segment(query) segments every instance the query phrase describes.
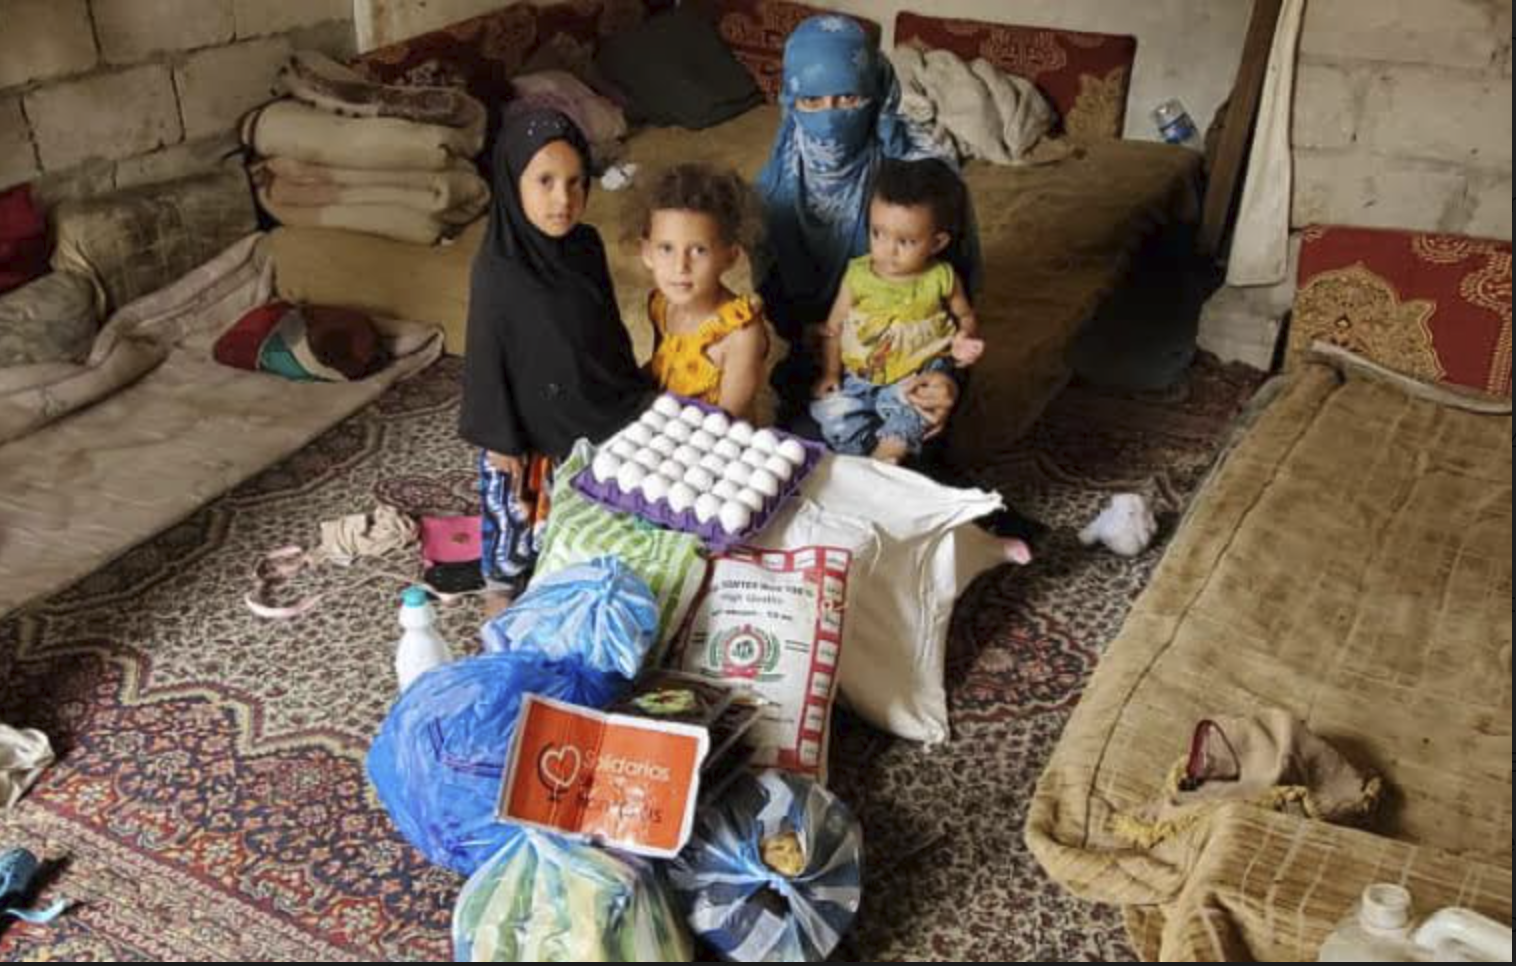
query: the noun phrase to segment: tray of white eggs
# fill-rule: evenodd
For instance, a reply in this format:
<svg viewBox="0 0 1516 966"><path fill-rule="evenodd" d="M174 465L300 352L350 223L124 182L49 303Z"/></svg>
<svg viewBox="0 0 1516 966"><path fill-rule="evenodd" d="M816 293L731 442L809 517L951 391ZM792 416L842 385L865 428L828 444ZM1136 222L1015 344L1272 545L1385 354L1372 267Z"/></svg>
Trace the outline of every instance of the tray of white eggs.
<svg viewBox="0 0 1516 966"><path fill-rule="evenodd" d="M735 420L718 409L673 395L665 395L639 420L602 446L591 466L575 479L574 486L587 496L617 511L634 513L659 526L697 535L715 552L727 551L763 528L825 456L825 448L790 435Z"/></svg>

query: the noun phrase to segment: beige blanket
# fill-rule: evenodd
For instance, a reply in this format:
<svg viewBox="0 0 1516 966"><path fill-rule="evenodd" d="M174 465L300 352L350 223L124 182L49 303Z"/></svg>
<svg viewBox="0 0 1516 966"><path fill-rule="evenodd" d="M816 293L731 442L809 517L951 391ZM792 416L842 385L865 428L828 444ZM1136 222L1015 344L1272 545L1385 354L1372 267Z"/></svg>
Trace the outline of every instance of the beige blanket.
<svg viewBox="0 0 1516 966"><path fill-rule="evenodd" d="M378 170L400 169L439 171L449 168L459 159L471 159L482 150L485 134L483 121L470 128L453 128L392 118L348 118L334 115L294 100L286 99L274 102L247 115L242 128L243 143L263 157L288 157L320 165Z"/></svg>
<svg viewBox="0 0 1516 966"><path fill-rule="evenodd" d="M1308 915L1304 932L1318 940L1346 910L1348 894L1376 872L1377 857L1395 850L1389 843L1289 817L1274 823L1285 837L1312 841L1311 852L1276 862L1271 844L1234 833L1253 813L1232 812L1149 849L1135 848L1118 837L1116 819L1156 797L1195 720L1278 705L1384 778L1393 798L1371 831L1431 854L1465 855L1468 868L1503 870L1508 914L1512 831L1512 425L1509 411L1496 415L1451 396L1405 391L1404 381L1334 360L1309 365L1287 379L1201 495L1154 580L1102 664L1038 789L1027 834L1036 856L1057 881L1083 898L1146 910L1136 917L1147 940L1180 923L1232 935L1231 947L1278 953L1296 919ZM1346 888L1333 881L1332 902L1260 908L1252 902L1319 891L1353 857L1364 866ZM1195 897L1202 880L1207 893L1250 897L1237 907ZM1194 959L1177 933L1163 960ZM1229 837L1243 857L1219 858L1212 850ZM1267 874L1268 884L1229 877Z"/></svg>
<svg viewBox="0 0 1516 966"><path fill-rule="evenodd" d="M104 360L141 339L170 348L164 361L143 378L42 430L0 444L0 615L72 583L289 454L378 397L389 385L429 365L441 352L441 339L433 327L391 322L386 328L397 363L369 380L346 384L295 384L271 375L229 369L214 362L211 353L215 340L246 311L272 298L274 276L253 235L173 286L126 307L111 319L96 345L96 359Z"/></svg>
<svg viewBox="0 0 1516 966"><path fill-rule="evenodd" d="M976 159L1004 165L1026 164L1040 159L1033 156L1051 134L1058 118L1052 105L1032 81L1006 73L982 58L969 63L950 51L939 50L926 51L910 46L900 46L891 55L903 88L902 110L909 118L931 129L939 142L952 148L962 160Z"/></svg>
<svg viewBox="0 0 1516 966"><path fill-rule="evenodd" d="M296 52L280 73L278 82L283 91L311 106L348 117L390 117L449 127L471 129L485 123L486 111L484 104L460 88L387 86L370 81L350 68L317 51Z"/></svg>
<svg viewBox="0 0 1516 966"><path fill-rule="evenodd" d="M280 202L271 188L261 188L258 193L260 205L283 225L306 228L336 229L379 236L397 241L426 246L434 245L444 238L454 226L438 214L401 204L334 204L318 206L308 206Z"/></svg>
<svg viewBox="0 0 1516 966"><path fill-rule="evenodd" d="M431 212L463 211L471 208L475 213L465 220L470 221L482 213L490 197L490 187L471 163L460 161L442 171L379 170L328 167L286 158L269 158L256 163L252 169L256 183L277 186L276 199L284 203L305 205L402 203ZM382 190L391 194L374 194Z"/></svg>

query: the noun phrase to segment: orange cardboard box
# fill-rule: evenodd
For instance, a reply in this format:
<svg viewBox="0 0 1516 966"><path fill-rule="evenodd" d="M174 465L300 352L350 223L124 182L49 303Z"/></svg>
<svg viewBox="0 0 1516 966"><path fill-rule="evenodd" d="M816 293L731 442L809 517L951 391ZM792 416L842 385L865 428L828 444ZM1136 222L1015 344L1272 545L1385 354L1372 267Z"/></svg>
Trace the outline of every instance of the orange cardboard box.
<svg viewBox="0 0 1516 966"><path fill-rule="evenodd" d="M710 750L709 733L703 728L604 714L530 695L524 703L498 815L506 822L587 839L634 854L661 859L676 858L690 839L700 788L700 772Z"/></svg>

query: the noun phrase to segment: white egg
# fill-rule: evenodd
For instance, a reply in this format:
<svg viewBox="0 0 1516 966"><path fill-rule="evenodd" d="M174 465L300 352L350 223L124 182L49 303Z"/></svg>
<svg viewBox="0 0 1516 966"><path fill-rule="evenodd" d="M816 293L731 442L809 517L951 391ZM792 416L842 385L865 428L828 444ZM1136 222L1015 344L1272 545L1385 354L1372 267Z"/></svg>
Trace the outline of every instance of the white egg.
<svg viewBox="0 0 1516 966"><path fill-rule="evenodd" d="M635 462L651 472L656 471L662 463L662 456L650 447L640 451L634 459Z"/></svg>
<svg viewBox="0 0 1516 966"><path fill-rule="evenodd" d="M731 419L722 412L713 412L706 416L703 424L706 431L718 437L726 434L731 428Z"/></svg>
<svg viewBox="0 0 1516 966"><path fill-rule="evenodd" d="M687 444L678 448L673 458L688 467L699 465L705 454Z"/></svg>
<svg viewBox="0 0 1516 966"><path fill-rule="evenodd" d="M743 458L743 448L730 440L723 440L716 444L716 449L710 450L721 458L730 461Z"/></svg>
<svg viewBox="0 0 1516 966"><path fill-rule="evenodd" d="M691 427L681 422L672 422L664 429L664 435L680 443L687 443L693 435L694 431Z"/></svg>
<svg viewBox="0 0 1516 966"><path fill-rule="evenodd" d="M708 523L720 515L723 501L708 493L698 497L695 506L697 520L702 524Z"/></svg>
<svg viewBox="0 0 1516 966"><path fill-rule="evenodd" d="M734 424L727 433L728 438L744 447L752 443L755 433L755 429L749 422L741 421Z"/></svg>
<svg viewBox="0 0 1516 966"><path fill-rule="evenodd" d="M713 474L718 478L722 477L728 465L728 461L714 454L707 454L700 462L700 466L704 468Z"/></svg>
<svg viewBox="0 0 1516 966"><path fill-rule="evenodd" d="M661 433L666 427L669 421L667 417L654 410L650 410L641 418L641 423L646 426L655 433Z"/></svg>
<svg viewBox="0 0 1516 966"><path fill-rule="evenodd" d="M753 468L745 463L731 463L726 467L724 478L742 486L746 486L753 475Z"/></svg>
<svg viewBox="0 0 1516 966"><path fill-rule="evenodd" d="M618 485L623 492L629 494L636 492L649 474L645 468L635 463L626 463L618 473L617 480Z"/></svg>
<svg viewBox="0 0 1516 966"><path fill-rule="evenodd" d="M764 467L770 455L756 448L745 450L742 459L743 462L753 469L759 469Z"/></svg>
<svg viewBox="0 0 1516 966"><path fill-rule="evenodd" d="M691 509L698 498L697 492L686 483L680 482L671 487L668 497L669 506L677 513L684 513Z"/></svg>
<svg viewBox="0 0 1516 966"><path fill-rule="evenodd" d="M647 446L655 436L652 429L640 423L635 423L630 426L621 434L621 438L628 440L638 446Z"/></svg>
<svg viewBox="0 0 1516 966"><path fill-rule="evenodd" d="M706 414L705 411L696 406L690 405L683 410L680 417L681 421L693 428L698 428L703 426Z"/></svg>
<svg viewBox="0 0 1516 966"><path fill-rule="evenodd" d="M770 458L765 465L764 469L775 476L781 484L790 481L794 475L796 467L791 461L781 455Z"/></svg>
<svg viewBox="0 0 1516 966"><path fill-rule="evenodd" d="M659 436L649 444L653 450L666 458L672 457L677 450L679 444L675 441L665 436Z"/></svg>
<svg viewBox="0 0 1516 966"><path fill-rule="evenodd" d="M682 410L681 404L674 397L665 395L657 400L654 405L653 411L669 419L679 418Z"/></svg>
<svg viewBox="0 0 1516 966"><path fill-rule="evenodd" d="M712 491L714 495L725 501L729 501L734 500L741 491L742 487L730 480L722 479L716 483Z"/></svg>
<svg viewBox="0 0 1516 966"><path fill-rule="evenodd" d="M661 475L651 475L642 483L642 493L650 501L656 503L666 499L673 484L670 480Z"/></svg>
<svg viewBox="0 0 1516 966"><path fill-rule="evenodd" d="M660 466L658 470L659 474L671 480L681 480L687 470L686 466L677 460L672 458L664 461Z"/></svg>
<svg viewBox="0 0 1516 966"><path fill-rule="evenodd" d="M787 439L780 445L779 454L797 468L801 467L807 462L808 453L805 447L800 441L793 439Z"/></svg>
<svg viewBox="0 0 1516 966"><path fill-rule="evenodd" d="M723 529L729 534L735 535L743 533L751 527L755 512L747 506L735 500L729 500L722 505L720 513L720 519Z"/></svg>
<svg viewBox="0 0 1516 966"><path fill-rule="evenodd" d="M606 451L600 453L596 458L593 465L593 472L596 479L602 483L608 483L615 479L626 461L612 452Z"/></svg>
<svg viewBox="0 0 1516 966"><path fill-rule="evenodd" d="M781 443L781 438L773 431L766 428L755 433L751 445L767 454L772 454L777 452Z"/></svg>
<svg viewBox="0 0 1516 966"><path fill-rule="evenodd" d="M751 489L745 489L738 495L737 500L748 508L755 514L761 513L767 504L767 502L762 495Z"/></svg>
<svg viewBox="0 0 1516 966"><path fill-rule="evenodd" d="M718 438L705 430L698 430L692 436L690 442L691 445L705 452L710 452L718 445Z"/></svg>
<svg viewBox="0 0 1516 966"><path fill-rule="evenodd" d="M781 488L779 480L772 473L765 469L761 469L754 472L749 482L749 488L770 499L778 496Z"/></svg>
<svg viewBox="0 0 1516 966"><path fill-rule="evenodd" d="M682 480L698 492L705 492L711 490L717 481L715 476L706 469L699 467L695 467L688 470Z"/></svg>
<svg viewBox="0 0 1516 966"><path fill-rule="evenodd" d="M640 449L637 445L626 439L616 439L611 443L609 448L612 453L620 458L624 461L634 459Z"/></svg>

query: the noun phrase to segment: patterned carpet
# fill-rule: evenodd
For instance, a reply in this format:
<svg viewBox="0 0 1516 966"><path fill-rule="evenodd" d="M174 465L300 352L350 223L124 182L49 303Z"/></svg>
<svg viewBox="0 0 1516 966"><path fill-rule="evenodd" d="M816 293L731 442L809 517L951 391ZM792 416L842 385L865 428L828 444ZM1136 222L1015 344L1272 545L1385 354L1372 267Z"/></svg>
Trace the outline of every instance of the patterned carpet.
<svg viewBox="0 0 1516 966"><path fill-rule="evenodd" d="M376 583L336 595L317 614L290 625L257 623L241 605L252 561L273 546L312 539L316 522L388 501L412 512L468 510L472 484L469 453L455 440L457 363L442 363L304 451L73 589L0 624L0 708L11 725L42 728L53 736L64 758L18 813L0 821L0 845L25 844L60 861L49 891L82 900L82 909L53 928L7 926L0 940L0 961L451 961L448 924L459 881L428 866L395 838L363 781L362 755L391 698L392 587ZM1135 563L1083 551L1072 535L1111 491L1140 488L1175 516L1201 482L1240 407L1258 384L1251 375L1203 361L1180 388L1162 396L1130 397L1074 388L1058 401L1017 459L981 476L1056 528L1033 571L993 573L969 591L955 625L953 686L959 735L951 746L930 752L891 741L844 719L838 743L836 788L858 808L872 844L864 919L839 961L1132 961L1116 914L1070 901L1041 876L1020 841L1031 788L1088 676L1156 562L1158 551ZM452 639L467 639L478 616L466 606L446 613ZM332 571L316 583L338 589L355 575Z"/></svg>

